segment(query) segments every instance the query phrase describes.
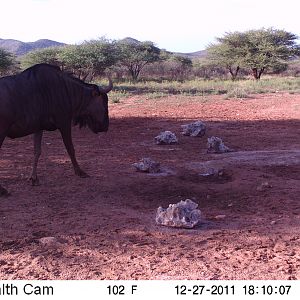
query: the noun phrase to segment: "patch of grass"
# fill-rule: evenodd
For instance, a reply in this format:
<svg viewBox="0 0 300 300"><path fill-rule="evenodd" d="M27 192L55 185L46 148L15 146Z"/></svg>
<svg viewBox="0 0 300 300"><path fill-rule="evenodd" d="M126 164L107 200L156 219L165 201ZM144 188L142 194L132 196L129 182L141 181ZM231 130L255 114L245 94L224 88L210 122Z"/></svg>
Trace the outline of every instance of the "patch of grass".
<svg viewBox="0 0 300 300"><path fill-rule="evenodd" d="M229 90L225 96L225 99L236 98L246 98L250 97L248 95L248 91L244 88L239 86L235 86L237 87L234 87L230 90Z"/></svg>
<svg viewBox="0 0 300 300"><path fill-rule="evenodd" d="M113 103L120 103L120 100L129 96L129 94L125 91L119 90L121 91L111 91L109 94L109 100Z"/></svg>
<svg viewBox="0 0 300 300"><path fill-rule="evenodd" d="M115 83L113 91L109 95L112 102L117 103L122 99L134 95L145 95L148 100L160 98L171 95L199 96L218 95L226 95L225 98L247 98L250 94L272 93L279 92L300 93L300 78L296 77L263 77L262 79L257 81L252 79L240 80L235 81L218 79L210 80L198 79L181 82L177 81L163 81L161 82L153 81L125 82Z"/></svg>
<svg viewBox="0 0 300 300"><path fill-rule="evenodd" d="M155 92L151 93L147 93L146 95L146 99L157 99L168 96L168 93L158 92Z"/></svg>

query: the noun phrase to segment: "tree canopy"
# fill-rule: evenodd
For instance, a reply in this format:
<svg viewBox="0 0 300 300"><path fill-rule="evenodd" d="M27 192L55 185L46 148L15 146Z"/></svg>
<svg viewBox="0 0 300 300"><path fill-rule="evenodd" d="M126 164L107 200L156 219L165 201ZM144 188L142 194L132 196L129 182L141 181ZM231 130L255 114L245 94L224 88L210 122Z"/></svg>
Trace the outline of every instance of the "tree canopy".
<svg viewBox="0 0 300 300"><path fill-rule="evenodd" d="M15 57L8 51L4 49L0 48L0 75L6 75L14 66L15 68L16 62Z"/></svg>
<svg viewBox="0 0 300 300"><path fill-rule="evenodd" d="M105 70L115 64L118 58L115 43L104 39L95 40L87 41L79 45L69 45L62 47L46 48L33 51L24 56L22 60L22 65L25 67L40 63L47 63L60 66L61 68L74 73L80 78L84 78L88 77L91 81L95 75L102 75Z"/></svg>
<svg viewBox="0 0 300 300"><path fill-rule="evenodd" d="M145 66L145 65L156 62L160 59L160 49L154 46L153 42L136 42L138 43L124 41L120 41L117 45L118 45L120 56L119 64L126 67L131 76L134 81L137 80L140 73Z"/></svg>
<svg viewBox="0 0 300 300"><path fill-rule="evenodd" d="M160 49L154 46L153 42L139 42L121 41L117 42L103 39L87 41L78 45L69 45L62 47L40 49L31 52L24 56L22 60L23 67L28 67L35 64L42 63L47 63L57 65L64 69L72 72L80 78L87 78L91 81L96 76L101 75L108 69L115 65L126 69L129 73L133 80L137 80L140 73L145 65L156 62L160 59Z"/></svg>
<svg viewBox="0 0 300 300"><path fill-rule="evenodd" d="M22 59L22 67L25 68L29 67L35 64L44 63L61 66L61 62L59 60L59 54L63 48L59 47L50 47L48 48L38 49L27 53Z"/></svg>
<svg viewBox="0 0 300 300"><path fill-rule="evenodd" d="M58 56L63 65L63 67L75 73L80 77L84 77L88 76L90 80L97 75L103 75L104 71L114 65L118 61L117 51L115 43L104 39L98 40L93 40L85 42L79 45L72 45L64 47Z"/></svg>
<svg viewBox="0 0 300 300"><path fill-rule="evenodd" d="M212 63L222 66L228 69L233 79L235 79L241 67L250 69L255 79L260 79L261 75L268 69L277 69L284 68L287 64L288 60L300 54L300 50L299 45L296 44L297 36L287 31L270 28L268 29L251 30L244 32L239 32L227 33L222 37L217 39L218 43L209 45L207 49L209 58Z"/></svg>

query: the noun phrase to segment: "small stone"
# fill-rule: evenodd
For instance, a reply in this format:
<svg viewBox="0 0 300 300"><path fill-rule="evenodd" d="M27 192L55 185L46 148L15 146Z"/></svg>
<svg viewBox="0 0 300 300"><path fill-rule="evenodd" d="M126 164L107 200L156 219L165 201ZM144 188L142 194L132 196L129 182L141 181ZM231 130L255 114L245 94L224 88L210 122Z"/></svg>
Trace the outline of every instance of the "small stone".
<svg viewBox="0 0 300 300"><path fill-rule="evenodd" d="M132 164L136 169L137 171L149 173L156 173L160 172L160 163L154 161L149 158L142 158L140 162Z"/></svg>
<svg viewBox="0 0 300 300"><path fill-rule="evenodd" d="M269 184L269 182L264 182L262 183L257 187L257 191L262 191L269 188L272 188L272 185Z"/></svg>
<svg viewBox="0 0 300 300"><path fill-rule="evenodd" d="M221 168L220 169L218 168L210 168L206 170L205 173L200 173L199 176L209 178L221 178L225 176L226 174L225 169Z"/></svg>
<svg viewBox="0 0 300 300"><path fill-rule="evenodd" d="M277 222L274 220L270 222L271 225L275 225Z"/></svg>
<svg viewBox="0 0 300 300"><path fill-rule="evenodd" d="M155 137L156 144L162 145L165 144L177 144L178 142L178 140L175 134L170 131L163 131L165 132L161 132L158 136Z"/></svg>
<svg viewBox="0 0 300 300"><path fill-rule="evenodd" d="M161 207L157 208L156 221L157 224L166 226L184 228L192 228L196 226L201 220L201 212L198 208L197 210L198 204L189 199L184 200L186 201L181 201L176 204L170 204L168 208L164 209Z"/></svg>
<svg viewBox="0 0 300 300"><path fill-rule="evenodd" d="M58 238L52 237L44 237L39 239L39 243L43 245L44 246L56 246L60 244L57 239Z"/></svg>
<svg viewBox="0 0 300 300"><path fill-rule="evenodd" d="M204 136L206 131L206 127L204 123L200 121L197 121L192 123L184 125L181 125L182 130L182 134L186 136L200 137Z"/></svg>
<svg viewBox="0 0 300 300"><path fill-rule="evenodd" d="M218 220L224 219L226 216L227 215L222 214L220 215L215 216L215 219Z"/></svg>
<svg viewBox="0 0 300 300"><path fill-rule="evenodd" d="M207 153L222 153L231 152L232 150L226 146L224 144L222 140L218 137L217 137L211 136L213 137L208 138L207 148L208 147Z"/></svg>

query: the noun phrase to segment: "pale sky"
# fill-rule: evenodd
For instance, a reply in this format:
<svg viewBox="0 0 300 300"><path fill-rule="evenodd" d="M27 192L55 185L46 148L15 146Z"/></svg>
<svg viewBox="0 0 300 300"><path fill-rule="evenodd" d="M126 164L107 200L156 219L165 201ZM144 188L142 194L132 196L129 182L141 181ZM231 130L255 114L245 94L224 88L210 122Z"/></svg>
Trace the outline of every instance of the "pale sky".
<svg viewBox="0 0 300 300"><path fill-rule="evenodd" d="M104 36L109 39L119 39L130 37L143 41L153 41L158 47L175 52L191 52L202 50L210 43L215 41L215 37L221 36L226 32L273 27L277 29L283 29L300 36L300 0L169 0L45 0L0 0L0 38L9 39L15 39L27 42L45 38L67 43L80 43L85 40L96 39Z"/></svg>

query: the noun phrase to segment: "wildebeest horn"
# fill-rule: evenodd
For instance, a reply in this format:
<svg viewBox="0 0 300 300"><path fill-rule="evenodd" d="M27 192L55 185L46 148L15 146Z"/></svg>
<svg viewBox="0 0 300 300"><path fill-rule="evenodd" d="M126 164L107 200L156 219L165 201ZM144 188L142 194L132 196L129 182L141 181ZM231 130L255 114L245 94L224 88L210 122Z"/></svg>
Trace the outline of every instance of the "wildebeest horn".
<svg viewBox="0 0 300 300"><path fill-rule="evenodd" d="M108 93L112 90L113 86L112 80L109 76L108 81L109 79L109 84L108 86L103 88L103 87L98 86L100 91L100 92L104 93Z"/></svg>

